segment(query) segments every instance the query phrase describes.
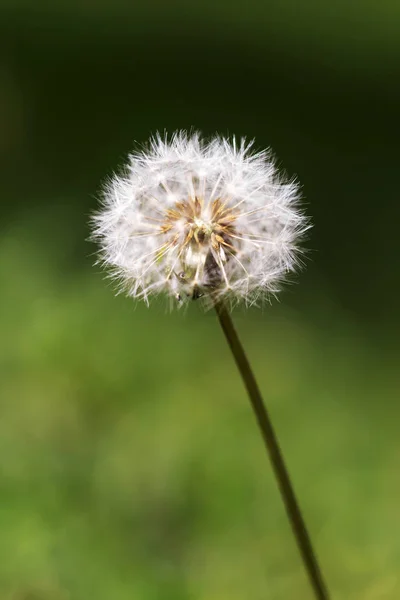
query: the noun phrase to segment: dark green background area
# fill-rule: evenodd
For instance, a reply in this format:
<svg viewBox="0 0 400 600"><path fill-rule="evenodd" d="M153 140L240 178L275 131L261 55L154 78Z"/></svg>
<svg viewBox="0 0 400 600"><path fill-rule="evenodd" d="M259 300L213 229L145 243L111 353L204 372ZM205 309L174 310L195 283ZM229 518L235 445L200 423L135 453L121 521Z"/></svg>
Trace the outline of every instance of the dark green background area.
<svg viewBox="0 0 400 600"><path fill-rule="evenodd" d="M203 315L194 303L187 313L168 314L161 301L148 309L114 296L112 287L92 265L95 248L87 242L89 214L96 208L102 181L122 165L135 142L143 143L152 132L183 128L255 138L257 148L272 146L282 168L299 179L314 227L309 235L307 268L271 307L234 314L273 415L334 599L399 598L400 550L398 460L399 381L397 348L399 275L398 227L400 10L396 2L247 2L145 3L60 1L53 3L3 0L0 4L0 156L1 160L0 301L0 598L13 599L137 599L251 600L308 598L309 591L247 401L212 314Z"/></svg>

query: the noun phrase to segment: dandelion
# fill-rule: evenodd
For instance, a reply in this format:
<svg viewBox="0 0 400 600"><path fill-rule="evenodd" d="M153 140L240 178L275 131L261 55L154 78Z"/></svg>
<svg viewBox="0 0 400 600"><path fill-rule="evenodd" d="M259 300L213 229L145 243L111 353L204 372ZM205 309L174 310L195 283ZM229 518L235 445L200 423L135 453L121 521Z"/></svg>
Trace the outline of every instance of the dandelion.
<svg viewBox="0 0 400 600"><path fill-rule="evenodd" d="M121 176L114 177L106 186L102 209L94 218L94 234L101 247L101 259L130 295L148 302L151 296L162 293L169 295L181 302L202 297L207 301L213 299L252 304L279 290L280 284L299 264L300 251L298 243L309 224L298 207L299 189L295 181L287 181L279 175L270 152L252 152L252 143L217 137L206 143L198 134L189 135L180 131L169 140L158 135L150 140L149 148L132 154L127 168Z"/></svg>
<svg viewBox="0 0 400 600"><path fill-rule="evenodd" d="M227 308L231 304L242 301L249 306L278 291L286 276L299 266L301 253L299 242L310 225L299 207L299 187L293 180L289 181L279 175L270 152L253 152L251 143L217 137L205 143L198 134L189 135L180 131L170 139L157 136L151 139L149 147L133 154L124 173L111 179L105 190L102 209L94 216L94 239L100 244L100 259L132 297L147 302L153 295L166 294L180 303L190 299L203 298L208 305L215 307L223 331L245 386L275 473L290 523L316 598L320 600L328 600L328 593L296 498L277 438L254 375Z"/></svg>

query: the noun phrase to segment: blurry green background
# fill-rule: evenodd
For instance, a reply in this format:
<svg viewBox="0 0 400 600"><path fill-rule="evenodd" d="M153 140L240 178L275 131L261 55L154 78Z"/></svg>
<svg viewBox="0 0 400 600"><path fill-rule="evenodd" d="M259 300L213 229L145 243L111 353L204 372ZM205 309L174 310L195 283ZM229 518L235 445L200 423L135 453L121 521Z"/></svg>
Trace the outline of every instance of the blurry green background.
<svg viewBox="0 0 400 600"><path fill-rule="evenodd" d="M233 314L268 403L334 600L400 599L400 479L398 307L399 281L399 121L400 7L394 0L322 2L318 0L162 2L0 0L0 113L1 197L0 266L0 600L292 600L312 598L248 402L213 314L202 314L198 306L169 315L161 301L146 309L118 295L93 263L95 247L87 242L89 213L96 207L101 181L121 165L136 140L141 142L157 130L185 128L255 137L259 147L272 146L287 172L298 175L313 223L307 268L271 307Z"/></svg>

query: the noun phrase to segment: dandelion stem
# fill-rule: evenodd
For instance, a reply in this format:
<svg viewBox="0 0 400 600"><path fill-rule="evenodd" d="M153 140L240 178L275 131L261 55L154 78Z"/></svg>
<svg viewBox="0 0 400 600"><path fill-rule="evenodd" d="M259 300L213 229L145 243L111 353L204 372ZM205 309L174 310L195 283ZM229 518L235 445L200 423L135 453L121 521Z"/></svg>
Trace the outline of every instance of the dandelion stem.
<svg viewBox="0 0 400 600"><path fill-rule="evenodd" d="M310 580L315 596L319 600L329 600L328 592L314 551L311 542L309 534L298 503L293 488L274 429L254 375L243 347L237 334L231 318L223 303L216 303L215 307L219 321L247 391L265 443L291 526L306 570Z"/></svg>

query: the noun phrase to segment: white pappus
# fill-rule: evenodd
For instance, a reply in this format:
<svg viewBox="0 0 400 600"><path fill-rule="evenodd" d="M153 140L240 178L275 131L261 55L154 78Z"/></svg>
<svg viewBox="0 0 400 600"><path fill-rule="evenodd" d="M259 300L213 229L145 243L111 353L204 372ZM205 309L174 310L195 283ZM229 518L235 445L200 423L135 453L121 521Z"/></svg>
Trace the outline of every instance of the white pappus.
<svg viewBox="0 0 400 600"><path fill-rule="evenodd" d="M252 152L252 143L219 137L206 141L197 133L176 132L171 138L158 135L150 139L149 146L130 155L128 166L122 174L113 177L105 187L100 211L93 216L93 237L100 245L100 261L110 269L130 296L148 301L153 294L167 294L181 302L189 298L202 298L211 302L226 300L232 303L243 300L248 305L279 291L281 281L299 265L300 250L297 244L310 225L299 207L299 188L296 182L286 180L279 175L270 151Z"/></svg>

